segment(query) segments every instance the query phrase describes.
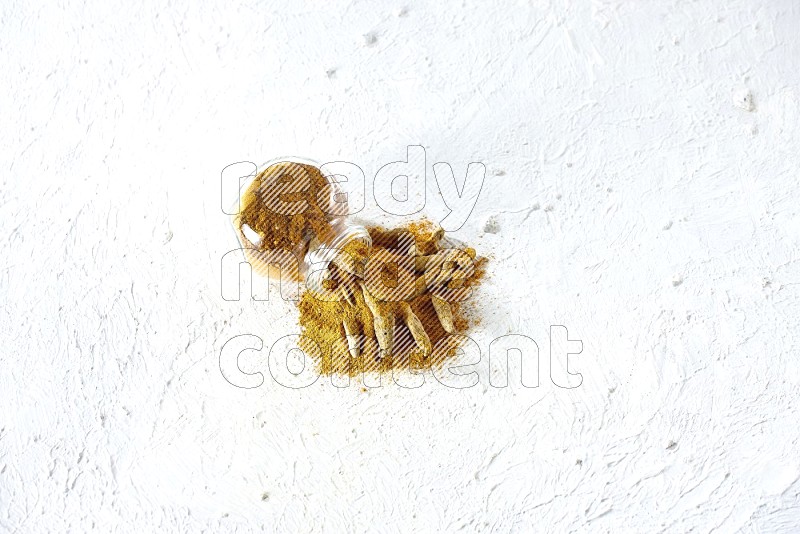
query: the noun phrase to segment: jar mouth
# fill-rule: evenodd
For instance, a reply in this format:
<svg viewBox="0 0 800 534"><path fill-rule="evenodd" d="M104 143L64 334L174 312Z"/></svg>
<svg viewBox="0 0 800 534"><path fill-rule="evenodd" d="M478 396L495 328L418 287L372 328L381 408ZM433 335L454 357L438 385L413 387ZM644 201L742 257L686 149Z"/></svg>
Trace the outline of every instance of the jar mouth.
<svg viewBox="0 0 800 534"><path fill-rule="evenodd" d="M311 291L318 294L326 294L323 284L330 275L330 264L341 254L346 254L343 250L348 245L359 240L369 249L372 245L372 240L367 230L363 226L351 225L345 225L329 244L320 244L316 249L308 251L304 258L304 268L307 274L306 281L306 287ZM343 261L338 262L336 266L356 277L363 278L366 260L362 261L348 261L350 257L345 257Z"/></svg>
<svg viewBox="0 0 800 534"><path fill-rule="evenodd" d="M372 240L367 230L362 226L347 226L328 244L320 244L318 248L309 251L306 255L304 260L307 268L315 264L328 264L334 260L342 251L347 245L355 241L360 241L370 249L372 245ZM349 273L358 275L361 273L355 272Z"/></svg>

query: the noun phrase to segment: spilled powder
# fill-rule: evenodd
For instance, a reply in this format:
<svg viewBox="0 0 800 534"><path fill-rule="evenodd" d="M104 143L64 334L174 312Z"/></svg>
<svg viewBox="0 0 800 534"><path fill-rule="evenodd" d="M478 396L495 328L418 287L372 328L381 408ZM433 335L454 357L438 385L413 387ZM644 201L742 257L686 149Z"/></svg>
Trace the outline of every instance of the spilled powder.
<svg viewBox="0 0 800 534"><path fill-rule="evenodd" d="M434 350L425 356L415 343L399 313L395 322L395 348L391 356L379 358L372 315L360 291L355 291L355 305L342 301L330 302L318 299L311 291L304 291L298 304L302 337L301 348L314 360L322 374L355 376L364 373L381 373L393 370L418 370L430 367L439 367L448 360L455 357L460 343L458 335L466 335L475 321L469 318L468 310L473 304L473 295L460 302L451 302L454 322L453 336L445 332L433 307L430 293L423 293L408 302L421 322ZM379 227L367 228L373 241L372 255L391 244L399 233L408 232L413 238L417 255L435 254L441 233L437 227L428 221L412 222L402 228L389 230ZM348 350L343 324L344 320L354 321L363 334L360 356L353 358ZM455 280L448 285L452 288L461 285L472 288L479 284L486 272L486 258L476 258L471 276ZM399 312L400 303L385 303L389 309ZM469 248L464 251L471 257L475 258L475 251Z"/></svg>

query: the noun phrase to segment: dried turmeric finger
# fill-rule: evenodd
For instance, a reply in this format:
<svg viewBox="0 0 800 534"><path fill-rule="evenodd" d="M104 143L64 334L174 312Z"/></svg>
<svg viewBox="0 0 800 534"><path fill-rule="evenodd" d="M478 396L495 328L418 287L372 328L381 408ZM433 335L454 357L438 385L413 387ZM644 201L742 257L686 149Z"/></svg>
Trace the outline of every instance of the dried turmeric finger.
<svg viewBox="0 0 800 534"><path fill-rule="evenodd" d="M401 302L399 307L404 320L416 344L422 351L424 356L430 355L432 348L430 339L424 328L423 324L413 311L407 302Z"/></svg>
<svg viewBox="0 0 800 534"><path fill-rule="evenodd" d="M391 312L390 306L375 299L368 290L363 282L359 281L365 301L373 316L373 325L376 339L381 350L381 357L387 357L391 355L394 347L394 316Z"/></svg>
<svg viewBox="0 0 800 534"><path fill-rule="evenodd" d="M431 302L442 326L447 333L452 333L455 329L452 309L449 303L443 299L435 295L431 295Z"/></svg>
<svg viewBox="0 0 800 534"><path fill-rule="evenodd" d="M345 317L343 321L343 325L350 355L354 358L357 358L360 354L360 350L358 338L358 326L356 321L350 317Z"/></svg>

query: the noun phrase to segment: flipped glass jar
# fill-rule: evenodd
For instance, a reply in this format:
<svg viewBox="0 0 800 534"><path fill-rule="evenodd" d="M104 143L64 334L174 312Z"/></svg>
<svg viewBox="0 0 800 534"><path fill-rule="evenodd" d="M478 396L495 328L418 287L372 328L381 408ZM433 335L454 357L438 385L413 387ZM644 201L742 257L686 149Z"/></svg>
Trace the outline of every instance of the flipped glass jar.
<svg viewBox="0 0 800 534"><path fill-rule="evenodd" d="M272 159L259 166L254 174L247 177L241 185L237 202L231 210L233 227L246 258L256 273L277 281L282 274L299 281L305 281L307 289L324 294L323 283L329 276L329 265L339 256L338 265L353 274L360 275L359 267L342 254L342 250L355 243L369 250L373 244L366 227L348 221L347 196L333 177L322 172L318 163L309 159L290 156ZM270 238L268 229L261 228L259 233L243 220L245 212L252 215L253 210L269 210L267 201L281 194L274 184L261 184L257 192L252 190L254 183L267 175L266 171L291 163L313 168L324 177L326 184L317 194L317 205L323 213L327 224L325 231L315 231L306 223L301 233L291 237L288 243L284 242L281 249L269 249L268 245L273 242ZM286 266L289 253L297 260L287 274L276 268L278 264ZM280 224L288 225L291 215L272 214L276 217L286 217ZM282 232L286 232L285 226L278 226ZM281 176L276 171L276 181Z"/></svg>

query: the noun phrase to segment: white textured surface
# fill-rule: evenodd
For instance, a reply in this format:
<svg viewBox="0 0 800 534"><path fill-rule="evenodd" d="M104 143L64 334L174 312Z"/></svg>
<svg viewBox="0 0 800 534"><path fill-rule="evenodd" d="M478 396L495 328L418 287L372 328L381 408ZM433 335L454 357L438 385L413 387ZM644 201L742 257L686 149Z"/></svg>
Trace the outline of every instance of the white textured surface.
<svg viewBox="0 0 800 534"><path fill-rule="evenodd" d="M440 530L650 532L795 531L800 521L798 394L800 94L800 9L793 1L605 2L587 3L376 3L335 1L316 8L289 1L232 6L228 2L139 6L134 2L65 2L47 7L11 2L0 7L0 95L3 111L0 206L0 531L293 531ZM585 349L573 362L585 379L580 389L562 391L549 383L545 357L539 389L477 387L460 392L429 384L419 390L334 388L326 380L298 392L268 382L257 390L236 390L219 375L218 350L233 335L255 332L266 340L294 331L292 305L225 302L219 296L219 259L233 238L219 207L219 171L230 162L289 154L354 161L371 174L418 142L428 147L428 164L447 160L461 176L470 160L487 163L487 187L460 237L494 257L479 345L508 332L527 333L547 355L549 324L565 324ZM430 193L427 214L438 219L445 211Z"/></svg>

